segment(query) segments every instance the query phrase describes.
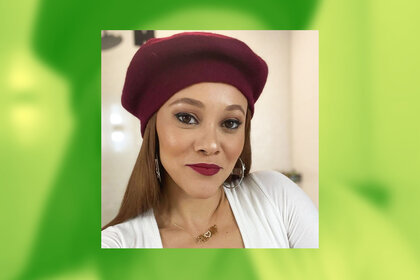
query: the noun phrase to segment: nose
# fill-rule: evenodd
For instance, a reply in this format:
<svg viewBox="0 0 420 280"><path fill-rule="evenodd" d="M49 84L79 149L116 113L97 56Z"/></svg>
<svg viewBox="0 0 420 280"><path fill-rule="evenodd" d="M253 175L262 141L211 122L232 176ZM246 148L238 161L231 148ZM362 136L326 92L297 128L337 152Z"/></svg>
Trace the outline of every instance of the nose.
<svg viewBox="0 0 420 280"><path fill-rule="evenodd" d="M218 138L217 132L216 125L210 124L211 125L204 126L199 130L201 131L197 131L197 137L195 143L195 151L196 151L205 155L216 155L221 152L220 151L220 144Z"/></svg>

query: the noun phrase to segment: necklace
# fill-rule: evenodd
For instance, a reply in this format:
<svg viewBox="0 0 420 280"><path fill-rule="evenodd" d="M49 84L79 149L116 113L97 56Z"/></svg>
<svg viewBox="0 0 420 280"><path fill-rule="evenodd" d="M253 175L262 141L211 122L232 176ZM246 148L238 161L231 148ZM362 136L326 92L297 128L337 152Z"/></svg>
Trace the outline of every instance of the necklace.
<svg viewBox="0 0 420 280"><path fill-rule="evenodd" d="M192 235L191 233L184 228L179 225L175 223L172 223L173 225L190 234L194 239L197 243L202 243L206 242L218 232L217 227L217 225L215 224L207 229L207 231L197 236ZM213 214L216 213L220 206L223 200L224 196L224 192L222 189L222 195L220 200ZM216 217L214 218L217 218L217 214Z"/></svg>
<svg viewBox="0 0 420 280"><path fill-rule="evenodd" d="M192 236L195 240L197 243L202 242L207 242L213 235L217 233L217 227L215 223L213 226L209 227L207 231L204 233L197 236ZM175 223L172 224L183 230L188 233L189 233L186 229L180 226Z"/></svg>

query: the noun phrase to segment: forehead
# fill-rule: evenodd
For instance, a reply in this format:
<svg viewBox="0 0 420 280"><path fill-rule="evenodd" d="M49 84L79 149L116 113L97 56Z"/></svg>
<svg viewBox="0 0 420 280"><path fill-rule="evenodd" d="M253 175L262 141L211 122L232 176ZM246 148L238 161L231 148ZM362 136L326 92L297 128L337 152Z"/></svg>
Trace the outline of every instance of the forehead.
<svg viewBox="0 0 420 280"><path fill-rule="evenodd" d="M165 104L166 106L177 100L181 98L189 98L197 100L201 102L206 106L228 106L234 104L241 105L246 111L247 105L247 100L243 94L235 87L231 85L222 83L217 83L205 82L192 85L174 94Z"/></svg>

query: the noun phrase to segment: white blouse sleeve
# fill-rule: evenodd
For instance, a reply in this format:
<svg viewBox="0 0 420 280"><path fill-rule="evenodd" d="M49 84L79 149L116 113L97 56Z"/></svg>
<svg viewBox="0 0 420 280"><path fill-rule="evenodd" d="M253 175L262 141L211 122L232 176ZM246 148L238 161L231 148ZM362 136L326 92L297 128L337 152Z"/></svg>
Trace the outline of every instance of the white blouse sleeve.
<svg viewBox="0 0 420 280"><path fill-rule="evenodd" d="M122 245L121 238L118 231L113 229L113 227L108 227L108 228L102 231L101 232L101 247L104 248L120 248L124 247Z"/></svg>
<svg viewBox="0 0 420 280"><path fill-rule="evenodd" d="M305 194L303 190L287 177L280 173L273 171L260 171L254 173L255 180L259 181L267 195L282 216L283 221L286 227L290 248L319 248L319 218L317 209L309 197Z"/></svg>

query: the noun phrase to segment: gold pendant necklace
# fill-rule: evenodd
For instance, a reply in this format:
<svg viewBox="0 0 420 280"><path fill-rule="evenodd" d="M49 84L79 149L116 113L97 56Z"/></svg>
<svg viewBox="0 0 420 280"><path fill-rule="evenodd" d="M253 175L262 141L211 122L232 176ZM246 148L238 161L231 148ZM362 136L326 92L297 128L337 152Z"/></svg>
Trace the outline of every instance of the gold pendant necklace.
<svg viewBox="0 0 420 280"><path fill-rule="evenodd" d="M206 242L218 232L218 230L216 224L208 228L208 230L202 234L201 234L197 236L192 235L191 233L184 228L175 223L172 223L172 224L191 235L197 243L202 243ZM223 201L225 195L223 189L222 191L222 195L220 200L214 212L216 213L216 220L217 220L217 212Z"/></svg>
<svg viewBox="0 0 420 280"><path fill-rule="evenodd" d="M197 236L192 236L195 240L197 243L202 242L207 242L213 235L217 233L217 227L215 223L214 225L209 228L206 232ZM180 226L174 223L172 224L183 230L191 235L187 230Z"/></svg>
<svg viewBox="0 0 420 280"><path fill-rule="evenodd" d="M215 234L217 233L217 227L215 224L208 229L208 231L196 237L196 241L199 242L205 242L209 239Z"/></svg>

